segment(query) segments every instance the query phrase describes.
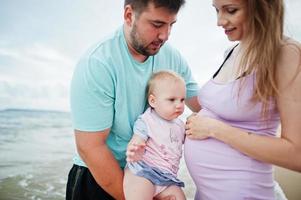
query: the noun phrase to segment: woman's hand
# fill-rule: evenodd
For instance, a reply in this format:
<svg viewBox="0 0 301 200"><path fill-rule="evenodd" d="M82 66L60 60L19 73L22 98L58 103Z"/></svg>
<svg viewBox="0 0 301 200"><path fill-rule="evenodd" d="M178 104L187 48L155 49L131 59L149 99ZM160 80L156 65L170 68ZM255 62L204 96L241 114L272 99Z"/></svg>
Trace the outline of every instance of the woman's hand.
<svg viewBox="0 0 301 200"><path fill-rule="evenodd" d="M195 113L194 113L187 118L185 129L187 130L185 132L187 137L191 139L206 139L213 136L214 131L212 130L215 129L219 124L220 126L222 122L220 122L217 120L207 117L202 116Z"/></svg>

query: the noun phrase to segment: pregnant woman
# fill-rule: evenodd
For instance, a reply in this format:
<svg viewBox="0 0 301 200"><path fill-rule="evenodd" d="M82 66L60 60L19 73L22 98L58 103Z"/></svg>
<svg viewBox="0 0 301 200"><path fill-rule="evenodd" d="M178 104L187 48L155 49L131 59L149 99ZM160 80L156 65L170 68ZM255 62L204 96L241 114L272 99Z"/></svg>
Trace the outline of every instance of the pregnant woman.
<svg viewBox="0 0 301 200"><path fill-rule="evenodd" d="M296 41L283 35L284 11L283 0L213 0L213 5L217 13L217 24L222 27L230 41L239 41L236 45L228 50L225 55L225 59L221 66L210 80L200 89L199 100L202 107L200 112L189 117L186 124L185 158L188 169L197 187L195 199L214 200L275 199L274 193L273 170L272 165L277 165L301 172L301 123L300 119L301 107L301 45ZM281 122L281 137L276 137L277 129Z"/></svg>

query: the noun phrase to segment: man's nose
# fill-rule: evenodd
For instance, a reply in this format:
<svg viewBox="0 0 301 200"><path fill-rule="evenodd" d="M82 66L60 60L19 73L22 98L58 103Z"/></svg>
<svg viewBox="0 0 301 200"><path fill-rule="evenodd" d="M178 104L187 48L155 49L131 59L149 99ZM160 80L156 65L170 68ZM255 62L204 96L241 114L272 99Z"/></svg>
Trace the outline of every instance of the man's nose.
<svg viewBox="0 0 301 200"><path fill-rule="evenodd" d="M160 31L159 35L159 39L163 41L167 41L169 37L171 30L171 26L165 26L167 27L163 27Z"/></svg>

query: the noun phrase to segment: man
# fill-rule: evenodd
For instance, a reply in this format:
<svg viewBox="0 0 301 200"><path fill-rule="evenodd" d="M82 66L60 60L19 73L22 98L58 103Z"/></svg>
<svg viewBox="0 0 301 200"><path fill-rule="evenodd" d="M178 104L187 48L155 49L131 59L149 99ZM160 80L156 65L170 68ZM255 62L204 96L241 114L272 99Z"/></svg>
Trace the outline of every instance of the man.
<svg viewBox="0 0 301 200"><path fill-rule="evenodd" d="M67 186L66 199L124 199L123 188L123 169L125 165L125 153L127 145L132 136L132 127L135 120L146 109L146 99L145 94L147 81L153 72L162 69L172 70L180 74L185 79L187 90L186 106L197 112L199 108L196 98L198 88L185 61L178 52L167 44L162 46L168 39L172 26L176 21L177 13L186 0L125 0L124 9L124 25L111 36L90 49L80 61L75 70L71 86L71 107L76 143L78 154L74 159L74 164L69 174Z"/></svg>

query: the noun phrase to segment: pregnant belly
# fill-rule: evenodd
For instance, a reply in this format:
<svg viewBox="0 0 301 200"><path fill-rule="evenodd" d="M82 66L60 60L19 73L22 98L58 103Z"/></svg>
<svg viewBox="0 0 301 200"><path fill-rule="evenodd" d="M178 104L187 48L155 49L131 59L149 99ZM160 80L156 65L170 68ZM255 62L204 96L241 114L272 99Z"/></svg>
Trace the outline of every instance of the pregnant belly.
<svg viewBox="0 0 301 200"><path fill-rule="evenodd" d="M266 199L273 199L273 182L272 169L271 165L253 159L239 152L227 145L214 139L198 140L191 140L186 137L184 148L184 154L187 167L197 187L197 199L245 199L245 197L251 197L256 199L260 196ZM252 195L260 195L256 197Z"/></svg>
<svg viewBox="0 0 301 200"><path fill-rule="evenodd" d="M259 172L266 172L271 170L271 165L255 160L244 154L234 149L228 145L224 143L214 139L198 140L193 140L186 138L184 146L184 152L185 158L187 165L192 164L210 168L214 169L227 170L239 170Z"/></svg>

